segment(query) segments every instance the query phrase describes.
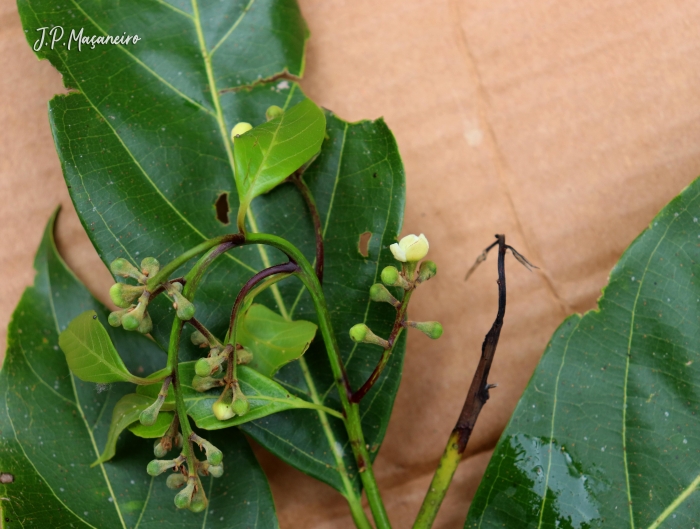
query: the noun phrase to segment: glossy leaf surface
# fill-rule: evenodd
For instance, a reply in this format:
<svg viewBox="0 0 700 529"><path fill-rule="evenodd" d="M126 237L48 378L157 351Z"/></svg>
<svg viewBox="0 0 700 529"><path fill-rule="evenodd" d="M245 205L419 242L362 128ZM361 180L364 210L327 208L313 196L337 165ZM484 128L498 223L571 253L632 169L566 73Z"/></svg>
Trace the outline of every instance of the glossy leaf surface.
<svg viewBox="0 0 700 529"><path fill-rule="evenodd" d="M248 367L252 368L266 376L271 377L283 366L294 360L298 359L308 348L316 333L317 325L303 320L293 321L288 321L275 312L260 304L253 304L246 312L237 331L236 340L253 353L253 358Z"/></svg>
<svg viewBox="0 0 700 529"><path fill-rule="evenodd" d="M665 208L627 250L613 270L597 310L568 318L557 330L496 449L473 502L466 528L655 528L696 527L700 518L700 370L700 284L697 278L700 261L700 180L695 181Z"/></svg>
<svg viewBox="0 0 700 529"><path fill-rule="evenodd" d="M1 508L5 527L40 529L60 527L91 528L187 528L201 525L203 515L175 510L172 491L166 488L164 477L152 478L145 473L146 466L153 457L153 443L125 434L119 442L113 462L90 467L107 441L112 407L127 393L133 392L135 385L121 383L100 386L83 382L72 375L58 345L58 334L75 317L87 310L93 310L106 321L108 311L98 303L70 272L57 254L52 237L53 221L48 227L35 261L37 273L34 286L26 290L13 316L8 335L8 348L0 376L0 432L0 469L15 476L12 483L0 485ZM243 436L234 431L228 431L224 440L213 432L206 437L222 448L227 466L223 478L205 481L207 492L217 516L208 518L206 526L220 529L234 527L276 528L277 524L273 503L266 480ZM134 373L155 371L165 360L165 354L148 339L140 335L114 330L112 339L121 352L125 363Z"/></svg>
<svg viewBox="0 0 700 529"><path fill-rule="evenodd" d="M101 383L121 382L150 383L145 379L132 375L127 369L112 342L105 328L99 320L95 311L86 311L71 321L68 326L59 336L59 346L66 356L67 362L71 371L83 381Z"/></svg>
<svg viewBox="0 0 700 529"><path fill-rule="evenodd" d="M272 104L287 110L305 98L296 84L285 79L251 84L284 71L301 74L306 29L295 2L288 0L257 0L253 3L196 1L174 5L154 0L127 1L106 6L93 0L58 5L48 0L19 0L20 14L31 45L40 26L61 25L66 28L83 27L86 34L148 34L138 45L85 48L78 54L61 46L39 51L61 72L72 93L51 100L50 117L59 156L75 207L102 259L107 263L120 256L138 264L144 256L154 256L163 264L207 238L233 232L235 228L216 219L214 204L226 192L231 212L238 208L230 130L240 120L256 125L265 122L265 110ZM369 302L368 288L378 280L380 269L393 261L388 248L401 229L404 201L404 173L395 140L383 120L350 124L326 112L326 135L321 154L304 175L318 204L326 242L325 291L352 385L359 387L370 374L381 352L370 346L352 344L346 332L353 324L365 321L375 332L387 335L394 317L393 308ZM241 426L258 442L296 467L346 493L361 487L343 425L312 410L289 410ZM258 270L285 259L277 252L257 246L232 250L211 267L196 295L197 318L223 339L231 307L242 284ZM298 191L291 185L281 185L253 201L248 218L250 229L287 237L312 261L315 254L313 225ZM282 368L274 377L290 392L312 402L340 408L323 344L317 339L301 359ZM363 426L372 455L381 445L400 379L404 345L400 341L381 379L362 404ZM260 294L256 300L292 319L315 321L310 301L295 280L288 279ZM162 346L167 343L175 311L161 296L148 306L154 325L153 335ZM180 358L191 361L202 353L184 340ZM367 252L359 246L362 234L370 234ZM227 52L215 46L226 35ZM248 53L245 65L239 62L241 49Z"/></svg>
<svg viewBox="0 0 700 529"><path fill-rule="evenodd" d="M287 110L279 116L258 126L234 140L235 179L240 201L246 206L256 197L269 191L281 183L319 151L325 134L325 117L321 109L310 100L306 99Z"/></svg>

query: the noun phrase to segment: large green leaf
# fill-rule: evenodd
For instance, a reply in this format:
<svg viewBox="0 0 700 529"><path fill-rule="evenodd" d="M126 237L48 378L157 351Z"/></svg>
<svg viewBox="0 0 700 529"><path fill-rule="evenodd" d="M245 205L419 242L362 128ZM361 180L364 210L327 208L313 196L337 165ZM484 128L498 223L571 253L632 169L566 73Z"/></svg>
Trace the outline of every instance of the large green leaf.
<svg viewBox="0 0 700 529"><path fill-rule="evenodd" d="M696 180L665 208L627 250L613 270L597 310L568 318L557 330L496 449L472 504L466 527L497 528L696 528L700 519L700 397L700 284L697 279L700 260L700 180Z"/></svg>
<svg viewBox="0 0 700 529"><path fill-rule="evenodd" d="M135 263L152 254L163 264L206 238L227 233L234 228L217 221L214 205L220 194L227 193L232 212L238 207L229 131L240 120L256 125L265 122L265 109L274 104L286 109L304 99L296 83L279 79L250 86L255 79L270 77L287 69L291 74L301 74L306 29L293 0L258 0L254 2L180 2L176 10L159 0L134 0L104 5L96 0L57 3L47 0L19 0L20 13L31 44L38 28L53 24L68 28L83 27L86 34L139 34L147 36L135 46L108 46L69 52L64 46L39 51L61 72L72 93L51 100L50 117L59 156L76 210L104 262L123 256ZM353 344L346 333L353 324L364 321L376 332L387 335L395 314L389 305L369 303L368 290L392 259L388 247L400 232L404 203L404 173L394 138L382 120L350 124L326 113L328 139L305 177L317 200L326 241L324 289L352 384L357 387L365 381L381 354L377 347ZM288 410L242 426L257 441L285 460L346 494L359 492L360 484L343 426L312 410ZM220 337L225 334L230 308L241 285L259 269L284 260L279 252L247 246L230 252L211 267L196 295L197 317ZM285 184L256 199L251 207L250 228L287 237L311 260L315 256L313 225L296 188ZM318 339L301 359L281 369L275 376L289 391L317 403L340 408L323 344ZM373 455L382 442L400 379L404 348L402 340L378 384L362 403L363 425ZM257 296L257 301L278 310L282 316L314 320L311 302L295 280L288 279ZM174 312L162 296L148 306L154 322L153 336L162 344L167 343ZM191 361L202 352L185 342L180 357ZM231 27L225 44L237 53L210 52ZM366 254L359 244L362 234L371 234ZM239 50L247 50L245 69L241 69Z"/></svg>
<svg viewBox="0 0 700 529"><path fill-rule="evenodd" d="M144 470L153 456L153 443L126 434L119 442L114 463L91 465L107 441L111 409L120 398L134 389L132 384L121 383L102 386L83 382L72 375L58 345L58 334L77 314L90 309L106 320L107 311L94 299L65 266L55 249L52 237L53 221L48 227L35 261L37 272L34 286L26 290L13 316L8 335L8 349L0 376L0 469L14 476L14 482L0 485L0 512L7 529L18 527L42 529L58 527L101 528L188 527L201 526L203 514L175 511L172 490L167 489L163 478L151 478ZM232 430L224 437L214 431L205 435L225 452L226 475L205 483L215 516L208 516L207 527L277 527L272 499L264 476L243 437ZM166 357L153 342L135 333L116 332L112 337L122 354L127 367L136 373L154 371Z"/></svg>

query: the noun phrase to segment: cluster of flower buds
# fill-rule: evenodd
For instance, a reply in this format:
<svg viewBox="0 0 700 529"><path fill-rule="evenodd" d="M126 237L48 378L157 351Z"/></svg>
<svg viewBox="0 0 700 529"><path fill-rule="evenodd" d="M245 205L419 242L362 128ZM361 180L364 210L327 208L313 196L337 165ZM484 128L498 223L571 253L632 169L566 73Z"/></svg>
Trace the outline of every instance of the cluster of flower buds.
<svg viewBox="0 0 700 529"><path fill-rule="evenodd" d="M147 257L142 261L140 270L125 259L121 258L116 259L111 263L110 268L114 275L135 279L140 285L132 285L124 283L116 283L111 287L109 292L112 300L121 309L110 313L108 320L109 324L115 327L121 326L126 330L136 330L145 335L152 330L153 324L147 309L151 294L146 288L146 283L149 277L157 273L159 269L159 263L155 258Z"/></svg>
<svg viewBox="0 0 700 529"><path fill-rule="evenodd" d="M194 458L196 468L192 469L187 468L187 459L182 452L177 458L169 460L157 459L150 462L147 467L148 475L157 476L168 470L175 470L166 480L166 486L173 490L183 489L176 494L174 501L177 508L182 509L187 508L194 512L200 512L205 509L208 503L201 481L200 476L212 476L216 478L223 476L223 453L210 442L192 433L188 441L191 450L193 443L206 453L206 461L201 461ZM157 458L164 457L172 447L173 426L164 438L156 442L154 452ZM182 447L182 436L177 432L175 439L176 444ZM175 429L177 429L177 423L173 422Z"/></svg>
<svg viewBox="0 0 700 529"><path fill-rule="evenodd" d="M213 412L218 419L223 421L238 415L244 415L249 409L249 403L238 382L235 378L229 383L222 377L214 376L223 371L223 365L233 356L237 365L249 364L253 358L252 352L240 344L236 346L235 353L232 345L224 347L217 341L208 338L199 331L195 331L191 336L192 343L202 348L209 347L210 351L208 357L200 358L195 364L195 374L192 380L192 388L199 392L203 392L218 387L225 387L219 398L212 406Z"/></svg>
<svg viewBox="0 0 700 529"><path fill-rule="evenodd" d="M234 379L230 384L226 385L224 390L216 402L211 406L214 414L218 420L223 421L230 419L237 415L242 416L246 414L250 408L250 404L242 390L237 379Z"/></svg>
<svg viewBox="0 0 700 529"><path fill-rule="evenodd" d="M435 321L429 322L398 321L398 318L404 318L406 309L403 305L409 298L408 294L420 284L430 279L436 275L437 269L433 261L425 260L418 267L418 262L427 255L429 248L429 243L426 237L422 234L418 236L412 234L404 237L397 243L391 244L390 249L395 259L402 263L401 271L394 266L386 266L381 273L381 282L370 286L370 299L376 302L383 302L391 304L397 311L397 322L405 327L409 326L418 329L434 340L442 335L443 329L441 324ZM394 334L388 341L378 336L368 327L362 323L353 326L350 330L350 338L357 343L366 343L378 345L389 350L393 345ZM404 291L403 302L398 300L386 287L398 287Z"/></svg>

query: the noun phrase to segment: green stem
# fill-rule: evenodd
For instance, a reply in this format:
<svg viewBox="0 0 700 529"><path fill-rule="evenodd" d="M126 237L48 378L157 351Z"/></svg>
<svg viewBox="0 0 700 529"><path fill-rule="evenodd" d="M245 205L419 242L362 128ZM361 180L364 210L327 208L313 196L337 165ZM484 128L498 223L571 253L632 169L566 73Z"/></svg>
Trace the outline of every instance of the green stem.
<svg viewBox="0 0 700 529"><path fill-rule="evenodd" d="M432 526L445 495L462 456L459 450L459 432L453 432L450 437L435 473L418 515L413 525L413 529L428 529Z"/></svg>
<svg viewBox="0 0 700 529"><path fill-rule="evenodd" d="M322 289L314 270L308 261L298 249L282 238L269 234L247 233L246 244L266 244L281 250L297 263L301 269L298 275L310 293L319 321L319 327L325 343L331 367L343 408L347 417L346 426L350 442L377 529L390 529L391 525L379 492L361 425L359 405L351 402L352 393L346 371L341 358L338 344L330 322L330 316Z"/></svg>

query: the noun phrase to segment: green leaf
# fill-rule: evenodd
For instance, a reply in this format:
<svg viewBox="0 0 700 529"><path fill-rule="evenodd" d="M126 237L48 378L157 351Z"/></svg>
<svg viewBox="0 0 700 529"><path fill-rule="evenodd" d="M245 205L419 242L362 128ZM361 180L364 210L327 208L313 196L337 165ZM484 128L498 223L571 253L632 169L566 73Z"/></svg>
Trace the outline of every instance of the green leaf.
<svg viewBox="0 0 700 529"><path fill-rule="evenodd" d="M268 377L273 376L281 367L298 358L307 350L316 333L317 327L314 323L301 320L295 321L288 321L275 312L260 304L253 304L243 316L236 337L237 341L253 353L253 360L248 366Z"/></svg>
<svg viewBox="0 0 700 529"><path fill-rule="evenodd" d="M499 442L471 507L465 528L522 528L587 527L664 529L694 527L700 519L700 421L700 351L697 344L700 338L700 284L697 279L700 260L700 180L696 180L658 214L648 228L631 244L613 270L597 310L569 317L557 330Z"/></svg>
<svg viewBox="0 0 700 529"><path fill-rule="evenodd" d="M107 264L119 256L138 263L143 256L154 256L163 264L207 238L230 233L232 228L216 219L214 203L226 192L232 212L238 208L229 131L237 122L262 123L270 104L288 109L305 98L297 84L286 80L264 80L285 71L301 75L306 28L294 0L257 0L249 6L247 2L193 2L174 8L157 0L130 0L106 6L96 0L58 4L49 0L19 0L20 15L30 44L35 42L37 28L52 25L84 29L85 34L148 34L138 45L85 48L78 53L61 45L40 50L61 73L71 92L50 101L50 121L64 175L76 210L100 256ZM322 221L326 251L324 287L333 323L354 388L365 382L381 353L375 346L352 344L346 332L354 323L365 322L377 333L388 336L394 316L391 306L369 302L368 290L384 267L394 261L387 247L397 239L403 218L405 179L394 137L382 120L348 123L326 112L326 134L321 153L304 175L315 197ZM357 495L361 485L345 432L340 421L328 421L315 410L288 410L240 426L263 446L298 468L348 495ZM215 262L196 293L197 318L222 339L226 333L230 309L241 286L258 270L285 259L276 251L252 246L233 250ZM312 261L315 253L313 224L295 186L281 185L254 200L248 215L252 230L271 232L289 239ZM322 341L316 340L301 359L282 368L275 377L287 390L318 405L340 408ZM362 403L363 427L373 456L383 440L400 379L405 348L403 335L380 381ZM295 280L288 279L261 293L256 300L290 318L315 321L311 303ZM175 312L162 295L148 306L154 325L152 335L165 348ZM181 359L198 359L202 351L183 340ZM364 232L371 234L366 258L360 251L359 239ZM231 27L226 46L211 52Z"/></svg>
<svg viewBox="0 0 700 529"><path fill-rule="evenodd" d="M125 429L133 423L138 420L140 413L148 407L154 401L151 398L136 394L127 394L120 399L114 407L112 413L112 418L107 438L107 443L101 455L91 466L103 463L113 458L116 452L116 447L119 436Z"/></svg>
<svg viewBox="0 0 700 529"><path fill-rule="evenodd" d="M59 335L59 345L65 355L71 371L83 381L100 383L123 382L131 382L137 384L152 384L157 383L157 379L146 379L132 375L127 369L112 342L109 335L99 319L95 311L91 310L83 313L71 321L66 330Z"/></svg>
<svg viewBox="0 0 700 529"><path fill-rule="evenodd" d="M35 260L36 276L34 285L25 291L13 316L8 335L8 349L0 375L0 470L14 475L14 483L0 484L1 506L5 527L45 528L66 527L111 529L132 527L147 528L187 528L201 526L204 514L176 511L171 490L167 489L163 478L152 478L145 473L146 464L153 458L153 443L126 434L118 441L115 462L90 466L99 455L99 448L107 444L112 406L135 387L129 384L112 384L106 387L84 382L72 375L58 345L59 332L75 317L87 310L95 310L100 318L106 319L108 312L68 270L56 251L52 236L53 220L47 229ZM227 431L225 437L209 432L207 438L223 450L227 467L223 478L205 480L211 508L218 514L207 518L207 527L218 529L233 527L278 527L271 496L265 478L243 436L234 431ZM135 373L154 371L166 356L152 341L140 335L116 330L112 338L122 354L126 366Z"/></svg>
<svg viewBox="0 0 700 529"><path fill-rule="evenodd" d="M213 415L212 406L222 392L221 388L213 389L206 392L198 392L190 385L195 374L194 367L195 362L181 362L178 368L187 412L198 427L209 430L216 430L239 425L290 409L316 409L314 404L294 396L273 380L246 366L238 366L237 373L240 385L250 404L250 411L243 416L238 416L225 421L220 421ZM170 423L163 422L157 427L147 430L136 427L137 435L156 437L162 436ZM156 398L160 388L153 386L140 386L136 389L138 394L148 399L148 404L152 403ZM162 409L169 410L174 408L174 397L170 388ZM339 416L339 412L334 412Z"/></svg>
<svg viewBox="0 0 700 529"><path fill-rule="evenodd" d="M239 213L244 215L251 201L256 197L269 191L281 183L319 151L325 134L325 117L321 109L309 99L305 99L276 118L264 123L235 139L234 144L235 178L241 206ZM240 218L239 225L243 225L244 218Z"/></svg>

